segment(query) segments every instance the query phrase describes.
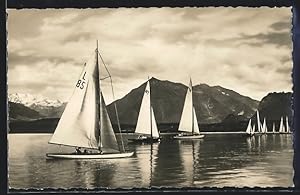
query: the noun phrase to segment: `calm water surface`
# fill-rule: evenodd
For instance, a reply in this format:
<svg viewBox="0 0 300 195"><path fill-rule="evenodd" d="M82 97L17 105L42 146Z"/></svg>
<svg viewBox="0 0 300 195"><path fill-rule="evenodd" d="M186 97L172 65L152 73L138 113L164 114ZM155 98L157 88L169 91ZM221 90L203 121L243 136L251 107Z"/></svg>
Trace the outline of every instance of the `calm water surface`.
<svg viewBox="0 0 300 195"><path fill-rule="evenodd" d="M9 143L9 188L68 188L72 187L89 188L101 187L116 188L148 187L152 186L161 187L221 187L225 186L240 187L248 186L271 187L288 187L293 186L293 169L292 162L293 156L292 135L266 135L247 138L240 135L206 135L203 140L185 141L173 140L165 136L160 143L150 145L134 144L127 144L126 139L129 135L124 134L126 148L135 152L133 157L125 159L103 160L55 160L47 159L45 154L49 152L69 151L71 149L47 144L52 134L12 134L8 135Z"/></svg>

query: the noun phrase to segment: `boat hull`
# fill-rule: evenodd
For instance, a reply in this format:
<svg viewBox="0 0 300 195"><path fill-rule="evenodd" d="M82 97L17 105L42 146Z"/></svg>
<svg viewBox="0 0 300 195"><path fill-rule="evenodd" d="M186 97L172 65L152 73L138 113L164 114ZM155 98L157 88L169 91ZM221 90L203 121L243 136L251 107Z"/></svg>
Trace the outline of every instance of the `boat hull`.
<svg viewBox="0 0 300 195"><path fill-rule="evenodd" d="M67 154L59 153L49 153L45 155L50 158L63 159L110 159L123 158L127 158L133 156L134 152L127 152L123 153L107 154L77 154L71 153Z"/></svg>
<svg viewBox="0 0 300 195"><path fill-rule="evenodd" d="M204 138L204 135L184 135L180 136L176 135L178 136L174 136L174 139L179 139L183 140L192 139L200 139Z"/></svg>
<svg viewBox="0 0 300 195"><path fill-rule="evenodd" d="M246 132L245 136L248 137L252 137L256 135L254 134L247 134Z"/></svg>
<svg viewBox="0 0 300 195"><path fill-rule="evenodd" d="M129 143L155 143L160 141L160 138L149 138L141 139L138 138L134 139L128 139Z"/></svg>

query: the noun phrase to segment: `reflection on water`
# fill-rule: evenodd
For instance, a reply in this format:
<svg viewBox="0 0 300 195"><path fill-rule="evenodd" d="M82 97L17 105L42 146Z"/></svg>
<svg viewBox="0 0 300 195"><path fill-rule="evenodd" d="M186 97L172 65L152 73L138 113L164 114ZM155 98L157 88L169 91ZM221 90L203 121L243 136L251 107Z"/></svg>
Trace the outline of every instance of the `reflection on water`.
<svg viewBox="0 0 300 195"><path fill-rule="evenodd" d="M70 151L74 150L47 144L51 134L10 134L9 139L9 187L14 188L68 188L72 187L89 188L101 187L108 188L156 187L212 187L235 186L240 187L247 186L251 187L256 186L278 186L285 187L292 186L293 169L292 164L293 152L291 135L286 134L280 135L265 135L249 137L244 137L240 135L207 135L203 140L184 141L168 139L163 139L160 143L135 145L125 145L129 149L136 152L133 158L106 160L56 160L46 159L45 154L49 152L61 151Z"/></svg>

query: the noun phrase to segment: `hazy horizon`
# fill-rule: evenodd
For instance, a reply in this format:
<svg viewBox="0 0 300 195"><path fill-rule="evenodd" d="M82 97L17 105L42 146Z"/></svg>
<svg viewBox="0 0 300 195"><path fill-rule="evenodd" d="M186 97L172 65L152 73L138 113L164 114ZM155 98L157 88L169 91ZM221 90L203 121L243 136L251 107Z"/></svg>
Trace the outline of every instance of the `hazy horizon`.
<svg viewBox="0 0 300 195"><path fill-rule="evenodd" d="M8 93L21 93L38 94L53 99L67 101L71 95L84 63L93 57L97 38L99 42L99 49L112 74L116 98L119 99L146 81L148 76L163 80L181 83L187 86L190 75L193 80L193 85L204 83L214 87L218 85L259 101L270 92L292 92L292 86L291 73L292 69L291 46L291 8L248 8L244 7L234 8L221 8L152 8L84 9L8 10ZM111 90L104 81L103 89L107 104L112 101Z"/></svg>
<svg viewBox="0 0 300 195"><path fill-rule="evenodd" d="M52 100L58 100L62 102L67 102L67 100L64 101L58 98L54 99L52 97L52 99L47 96L44 96L39 94L25 93L21 93L16 92L12 93L8 93L11 94L16 94L14 93L21 94L29 94L35 97L38 96ZM141 83L137 86L133 86L133 88L128 91L124 96L114 99L117 100L121 99L131 92L132 90L136 89L142 85L146 82L147 82L147 80ZM224 88L223 86L217 85L209 85L205 83L193 83L193 87L194 87L198 85L203 85L201 84L208 85L210 87L214 87L219 86ZM293 92L291 91L269 91L271 92L267 92L264 97L268 95L270 93L278 93L285 92L283 93ZM179 83L185 85L187 88L188 86L188 85L183 83L170 81L171 80L161 80L160 78L152 77L154 78L161 81L168 81L174 83ZM236 91L234 92L236 92L243 96L246 96L252 99L257 101L261 101L261 99L255 99L251 97L247 96L247 94L242 94ZM226 88L225 89L231 90L233 89ZM108 104L111 103L110 101Z"/></svg>

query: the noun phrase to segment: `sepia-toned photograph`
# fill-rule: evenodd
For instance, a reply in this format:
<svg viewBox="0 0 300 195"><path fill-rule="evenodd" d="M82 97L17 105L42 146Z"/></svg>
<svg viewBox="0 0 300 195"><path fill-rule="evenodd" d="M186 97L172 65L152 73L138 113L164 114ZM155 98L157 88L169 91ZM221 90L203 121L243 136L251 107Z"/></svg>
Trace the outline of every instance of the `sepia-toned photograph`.
<svg viewBox="0 0 300 195"><path fill-rule="evenodd" d="M8 63L8 153L8 189L65 189L78 188L83 189L180 188L227 187L293 187L293 148L292 71L293 67L291 30L292 16L291 8L247 7L195 7L165 8L114 8L80 9L7 9Z"/></svg>

